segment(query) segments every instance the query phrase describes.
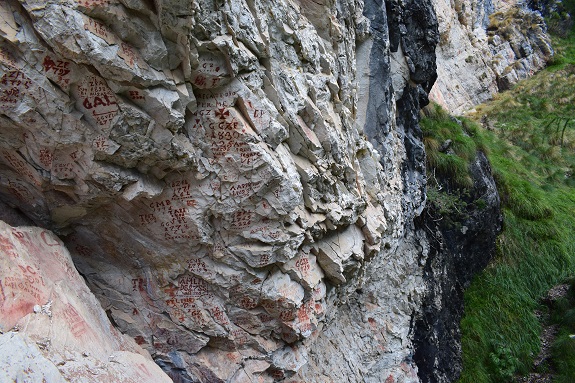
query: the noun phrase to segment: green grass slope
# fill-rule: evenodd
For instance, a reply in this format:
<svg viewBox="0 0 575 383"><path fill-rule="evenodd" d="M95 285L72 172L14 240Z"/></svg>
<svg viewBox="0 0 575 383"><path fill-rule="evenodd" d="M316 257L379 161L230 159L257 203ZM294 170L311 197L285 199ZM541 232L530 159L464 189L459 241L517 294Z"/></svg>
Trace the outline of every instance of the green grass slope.
<svg viewBox="0 0 575 383"><path fill-rule="evenodd" d="M541 324L535 313L541 306L541 299L551 287L575 275L575 37L556 41L557 51L556 59L548 69L519 84L512 90L497 96L492 102L479 106L469 120L463 118L463 124L454 124L449 116L436 110L427 114L422 123L430 173L431 202L449 200L445 197L438 198L433 188L433 172L450 172L462 191L466 186L466 162L471 149L477 147L484 150L491 162L502 200L504 216L504 228L498 240L496 257L485 271L477 276L465 295L465 314L461 324L464 370L459 383L512 382L515 376L530 372L533 359L539 352ZM575 382L575 353L563 352L573 357L573 370L565 370L566 377L557 369L556 381ZM442 142L452 139L454 150L444 153L439 150ZM570 339L562 349L575 348L575 340ZM554 347L556 358L564 358L558 350L559 345Z"/></svg>

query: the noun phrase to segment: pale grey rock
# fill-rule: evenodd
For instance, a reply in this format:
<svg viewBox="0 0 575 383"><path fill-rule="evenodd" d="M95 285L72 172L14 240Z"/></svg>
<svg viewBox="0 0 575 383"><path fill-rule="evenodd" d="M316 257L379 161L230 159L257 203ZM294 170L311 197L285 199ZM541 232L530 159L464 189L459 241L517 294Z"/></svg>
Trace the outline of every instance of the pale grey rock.
<svg viewBox="0 0 575 383"><path fill-rule="evenodd" d="M356 283L352 283L346 287L339 307L328 309L330 319L337 317L338 324L324 327L310 347L311 359L298 373L298 378L303 381L325 382L345 380L371 382L391 381L418 382L417 369L411 358L413 351L405 340L409 338L409 326L405 327L405 322L417 308L424 293L418 253L414 250L427 243L421 232L401 242L400 246L392 249L370 262L369 272L359 278ZM409 274L396 274L393 269L409 270ZM419 248L425 255L428 248ZM329 353L321 352L329 348Z"/></svg>
<svg viewBox="0 0 575 383"><path fill-rule="evenodd" d="M327 277L337 284L345 283L346 279L344 273L357 266L357 262L363 260L364 248L363 244L364 240L363 234L355 225L351 225L345 231L323 239L315 245L318 261L325 273Z"/></svg>
<svg viewBox="0 0 575 383"><path fill-rule="evenodd" d="M3 356L0 365L0 380L5 382L12 381L25 381L53 383L65 383L66 381L56 366L44 356L36 344L32 342L17 332L8 332L0 335L0 355Z"/></svg>
<svg viewBox="0 0 575 383"><path fill-rule="evenodd" d="M453 113L460 114L491 97L499 91L507 89L521 79L527 78L544 67L553 53L543 18L538 13L528 9L526 3L515 0L458 0L454 2L445 0L433 0L439 21L440 41L437 48L438 78L430 94L431 99Z"/></svg>

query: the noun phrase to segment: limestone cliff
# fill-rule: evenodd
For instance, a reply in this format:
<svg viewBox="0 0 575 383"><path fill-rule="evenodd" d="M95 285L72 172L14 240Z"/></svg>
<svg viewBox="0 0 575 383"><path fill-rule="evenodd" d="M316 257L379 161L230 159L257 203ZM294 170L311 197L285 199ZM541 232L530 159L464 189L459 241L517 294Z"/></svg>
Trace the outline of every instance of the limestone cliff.
<svg viewBox="0 0 575 383"><path fill-rule="evenodd" d="M544 20L539 13L529 9L525 3L517 0L433 0L439 23L440 40L437 48L438 80L432 89L430 97L450 111L459 114L490 98L497 92L507 89L521 79L525 79L544 66L553 53Z"/></svg>
<svg viewBox="0 0 575 383"><path fill-rule="evenodd" d="M134 338L176 382L313 381L418 382L413 359L412 324L419 311L424 288L422 271L428 247L425 233L413 224L424 203L424 155L417 115L435 78L435 46L439 38L434 11L429 1L297 1L229 0L225 1L135 0L9 0L0 2L0 199L27 216L36 225L53 230L64 240L76 265L117 329Z"/></svg>

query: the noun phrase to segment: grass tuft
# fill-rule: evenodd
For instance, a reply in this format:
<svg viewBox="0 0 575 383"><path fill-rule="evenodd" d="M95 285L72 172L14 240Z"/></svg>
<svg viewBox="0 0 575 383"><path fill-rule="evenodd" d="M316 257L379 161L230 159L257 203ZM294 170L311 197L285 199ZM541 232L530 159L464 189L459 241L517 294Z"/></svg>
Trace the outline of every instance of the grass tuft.
<svg viewBox="0 0 575 383"><path fill-rule="evenodd" d="M472 187L473 183L469 173L469 164L475 157L478 147L474 139L468 132L477 133L477 129L472 122L453 118L437 104L432 104L423 110L424 117L421 121L421 125L427 157L427 166L428 174L432 174L435 178L449 179L451 183L451 189L463 191Z"/></svg>

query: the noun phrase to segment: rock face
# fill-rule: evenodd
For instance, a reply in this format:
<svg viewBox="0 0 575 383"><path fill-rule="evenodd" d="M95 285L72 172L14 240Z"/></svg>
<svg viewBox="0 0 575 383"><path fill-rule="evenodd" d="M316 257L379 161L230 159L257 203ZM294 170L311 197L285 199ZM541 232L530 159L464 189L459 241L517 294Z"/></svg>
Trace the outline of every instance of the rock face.
<svg viewBox="0 0 575 383"><path fill-rule="evenodd" d="M0 375L0 381L60 382L117 382L136 383L145 381L152 382L170 382L169 377L153 362L152 358L131 339L121 334L110 325L105 313L76 270L68 252L58 238L48 231L38 228L20 227L14 228L0 221L0 246L2 253L0 260Z"/></svg>
<svg viewBox="0 0 575 383"><path fill-rule="evenodd" d="M459 114L492 97L496 92L508 89L519 80L529 77L536 71L543 68L553 53L544 21L539 13L531 10L524 3L514 0L448 0L433 0L439 23L440 41L437 48L438 78L429 96L450 111Z"/></svg>
<svg viewBox="0 0 575 383"><path fill-rule="evenodd" d="M423 217L430 247L425 267L424 277L427 287L422 313L416 322L414 340L416 347L414 358L423 382L436 383L456 382L462 370L460 321L463 315L463 294L475 275L485 268L495 253L496 238L502 227L502 215L500 207L500 200L488 160L482 152L478 152L475 160L470 167L470 175L473 182L473 188L461 198L461 206L447 214L441 214L433 203L427 205ZM448 178L438 180L445 193L457 193L451 186Z"/></svg>
<svg viewBox="0 0 575 383"><path fill-rule="evenodd" d="M428 248L425 232L413 223L424 206L424 154L417 116L435 79L435 46L439 38L433 6L428 0L308 1L231 0L227 2L159 0L5 0L0 3L0 199L39 226L53 230L64 240L76 265L115 326L146 349L175 382L322 381L414 382L419 380L413 358L413 325L424 292L423 269Z"/></svg>

